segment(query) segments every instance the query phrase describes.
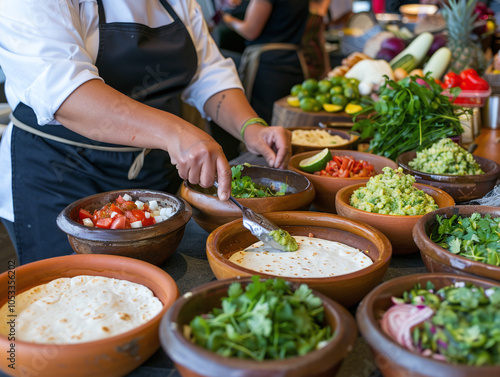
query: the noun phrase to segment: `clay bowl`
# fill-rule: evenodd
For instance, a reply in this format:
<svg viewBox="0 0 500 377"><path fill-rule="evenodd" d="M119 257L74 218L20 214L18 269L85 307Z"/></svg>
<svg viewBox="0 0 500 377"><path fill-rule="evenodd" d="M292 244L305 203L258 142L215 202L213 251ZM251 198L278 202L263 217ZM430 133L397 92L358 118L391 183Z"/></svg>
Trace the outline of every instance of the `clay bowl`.
<svg viewBox="0 0 500 377"><path fill-rule="evenodd" d="M351 315L341 306L318 292L314 292L323 302L325 311L326 323L336 330L335 336L325 347L311 352L305 355L293 357L282 360L274 360L258 361L224 357L207 350L193 343L184 336L183 329L195 316L209 312L215 307L221 307L220 298L227 296L227 289L232 282L239 281L244 286L250 283L250 279L231 279L212 282L199 287L179 298L167 313L160 324L160 336L162 347L174 362L181 375L185 377L205 376L210 377L233 376L258 377L262 376L271 377L334 376L346 355L350 352L356 339L357 333L355 322Z"/></svg>
<svg viewBox="0 0 500 377"><path fill-rule="evenodd" d="M425 173L415 170L407 164L416 157L416 152L412 152L406 152L397 157L396 161L403 169L406 174L410 174L415 177L417 182L433 186L441 189L451 195L457 204L459 203L475 199L481 198L493 189L500 175L500 165L491 160L474 155L474 158L484 172L484 174L459 176L457 175L444 175Z"/></svg>
<svg viewBox="0 0 500 377"><path fill-rule="evenodd" d="M7 302L9 282L15 281L16 294L61 277L72 277L80 275L102 276L126 280L146 286L161 300L164 306L161 312L148 322L127 332L105 339L76 344L56 345L37 344L19 340L15 341L15 358L16 370L19 375L35 373L39 377L65 376L80 377L92 376L99 377L125 376L144 362L160 347L158 332L161 319L178 296L178 290L175 282L166 272L151 264L136 259L106 255L70 255L61 257L51 258L27 264L0 275L0 308ZM0 335L0 346L2 350L9 350L12 342L4 335ZM8 368L9 360L2 356L0 363L0 367L5 373L12 374L12 369Z"/></svg>
<svg viewBox="0 0 500 377"><path fill-rule="evenodd" d="M469 282L487 288L494 286L500 286L500 283L478 278L450 274L424 273L404 276L390 280L378 286L365 297L358 307L356 315L357 324L362 335L372 350L375 363L384 377L440 377L444 376L463 377L491 377L500 375L500 366L481 367L453 364L419 355L401 346L384 333L379 324L380 320L387 309L392 305L391 296L401 297L404 292L409 290L419 283L423 286L429 281L433 283L437 289L459 282Z"/></svg>
<svg viewBox="0 0 500 377"><path fill-rule="evenodd" d="M143 260L159 266L166 261L173 253L179 244L183 236L186 224L191 217L192 210L184 200L174 195L158 191L142 189L134 189L130 190L119 190L101 193L78 200L67 206L57 217L57 226L68 235L68 239L74 251L79 254L106 254L126 256ZM122 229L104 229L87 227L76 222L80 207L92 212L115 200L120 195L129 194L133 199L142 201L157 200L161 205L173 207L176 212L168 219L158 223L140 228Z"/></svg>
<svg viewBox="0 0 500 377"><path fill-rule="evenodd" d="M419 251L412 237L412 230L417 221L421 219L423 215L413 216L388 215L384 214L373 213L357 209L350 205L350 198L354 191L361 187L366 185L366 183L362 183L342 188L337 192L335 200L338 214L370 225L381 231L390 241L392 245L394 255L413 253ZM423 184L415 183L414 186L433 197L437 205L441 208L452 206L455 204L452 197L445 192L437 188Z"/></svg>
<svg viewBox="0 0 500 377"><path fill-rule="evenodd" d="M313 203L315 207L321 211L336 213L335 204L335 194L342 188L357 183L367 182L370 178L335 178L317 175L302 171L299 166L300 162L304 159L312 156L319 152L316 150L293 155L288 166L290 170L301 174L308 178L314 186L316 194ZM330 149L331 156L339 156L346 155L351 156L356 160L363 160L371 163L374 167L377 174L382 173L382 168L388 166L393 169L397 169L397 164L393 161L385 157L369 153L349 150L334 150Z"/></svg>
<svg viewBox="0 0 500 377"><path fill-rule="evenodd" d="M266 217L292 235L301 236L307 236L311 233L318 238L340 242L362 250L367 250L367 254L374 263L364 269L348 274L330 277L316 278L285 278L290 281L308 284L310 288L322 293L346 307L352 306L359 302L363 296L381 281L389 265L392 253L390 242L382 233L368 225L332 214L315 212L290 211L282 212L267 213ZM230 256L235 252L243 249L258 241L243 225L241 220L236 220L218 228L209 235L206 246L208 260L213 273L217 279L225 279L240 276L250 276L257 273L229 261ZM258 273L268 278L273 276Z"/></svg>
<svg viewBox="0 0 500 377"><path fill-rule="evenodd" d="M238 202L244 206L260 213L291 210L308 210L315 196L314 187L308 179L302 175L292 171L252 165L243 167L242 176L249 176L254 183L270 187L280 188L283 183L287 185L286 194L281 196L258 198L237 198ZM220 201L216 194L216 189L212 187L207 189L184 181L181 187L180 196L192 206L193 212L193 218L197 224L208 232L211 232L221 225L242 217L241 210L235 205L229 201Z"/></svg>
<svg viewBox="0 0 500 377"><path fill-rule="evenodd" d="M348 130L342 130L333 128L317 127L289 127L291 128L286 128L292 132L295 130L324 130L333 135L339 136L347 142L337 145L332 145L328 146L322 145L314 146L292 143L292 155L310 151L318 151L327 147L330 149L335 149L352 150L357 148L357 144L359 140L359 134Z"/></svg>
<svg viewBox="0 0 500 377"><path fill-rule="evenodd" d="M439 209L423 216L416 224L413 230L413 238L420 251L423 260L427 268L431 272L445 272L487 278L498 281L500 281L500 267L476 261L454 254L435 243L430 240L429 235L435 227L439 226L436 217L439 215L445 218L450 218L454 215L465 217L469 217L474 213L479 213L483 216L489 213L493 218L500 217L500 207L478 206L474 205L468 206L463 206L455 206Z"/></svg>

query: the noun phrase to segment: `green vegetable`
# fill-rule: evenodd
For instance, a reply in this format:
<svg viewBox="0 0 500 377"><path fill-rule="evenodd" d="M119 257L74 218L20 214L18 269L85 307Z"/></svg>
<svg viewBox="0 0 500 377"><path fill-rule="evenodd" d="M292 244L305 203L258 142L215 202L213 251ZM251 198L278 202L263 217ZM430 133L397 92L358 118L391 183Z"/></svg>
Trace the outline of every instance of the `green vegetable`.
<svg viewBox="0 0 500 377"><path fill-rule="evenodd" d="M232 172L231 193L233 197L240 198L253 198L258 197L281 196L286 195L287 184L282 184L280 188L273 187L268 187L254 183L249 176L242 176L242 171L245 166L250 166L250 164L244 164L231 167Z"/></svg>
<svg viewBox="0 0 500 377"><path fill-rule="evenodd" d="M269 232L269 235L279 244L285 246L285 251L292 252L298 250L298 245L295 239L289 233L282 229L278 229L280 230L276 230Z"/></svg>
<svg viewBox="0 0 500 377"><path fill-rule="evenodd" d="M486 214L483 218L479 213L474 213L469 217L463 217L455 215L448 219L442 216L436 216L439 226L434 228L429 236L432 241L454 254L460 255L469 259L500 267L500 217L492 218L490 214Z"/></svg>
<svg viewBox="0 0 500 377"><path fill-rule="evenodd" d="M427 53L431 46L432 42L434 38L432 34L428 32L423 32L416 37L411 43L390 62L391 67L394 71L397 68L404 68L408 72L409 72L418 67L425 57Z"/></svg>
<svg viewBox="0 0 500 377"><path fill-rule="evenodd" d="M331 327L323 325L324 319L324 310L321 299L313 295L311 290L304 283L294 292L290 287L288 282L279 278L260 281L259 276L252 276L252 283L248 284L244 291L240 283L236 282L231 284L228 290L228 297L222 298L222 308L215 308L210 313L196 317L190 322L191 338L195 343L209 350L224 356L258 360L273 359L283 359L298 355L303 355L320 347L333 337Z"/></svg>

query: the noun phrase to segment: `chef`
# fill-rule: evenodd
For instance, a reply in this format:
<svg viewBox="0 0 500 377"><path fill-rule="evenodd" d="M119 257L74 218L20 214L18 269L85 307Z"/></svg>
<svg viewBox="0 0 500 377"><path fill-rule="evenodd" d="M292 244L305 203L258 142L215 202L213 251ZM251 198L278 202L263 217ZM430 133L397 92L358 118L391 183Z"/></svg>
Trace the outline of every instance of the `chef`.
<svg viewBox="0 0 500 377"><path fill-rule="evenodd" d="M91 194L117 189L145 188L176 193L181 178L209 188L217 174L219 182L219 198L227 200L230 190L231 171L221 147L206 133L179 117L179 97L245 143L249 151L263 155L271 167L286 168L290 155L290 133L281 127L267 127L247 102L232 61L222 57L209 34L199 6L195 0L17 0L0 2L0 64L6 76L5 90L8 103L13 110L11 123L3 135L0 148L0 215L14 242L21 264L45 258L71 253L66 235L58 229L55 220L58 213L71 202Z"/></svg>

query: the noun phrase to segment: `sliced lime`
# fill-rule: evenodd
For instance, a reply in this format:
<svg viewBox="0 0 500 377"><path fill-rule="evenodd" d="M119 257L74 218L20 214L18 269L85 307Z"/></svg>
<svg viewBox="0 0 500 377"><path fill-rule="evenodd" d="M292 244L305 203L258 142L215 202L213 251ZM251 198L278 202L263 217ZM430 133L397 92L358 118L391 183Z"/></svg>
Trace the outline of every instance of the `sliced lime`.
<svg viewBox="0 0 500 377"><path fill-rule="evenodd" d="M299 166L303 171L311 173L324 169L329 161L333 158L332 157L328 148L325 148L320 152L314 155L299 162Z"/></svg>

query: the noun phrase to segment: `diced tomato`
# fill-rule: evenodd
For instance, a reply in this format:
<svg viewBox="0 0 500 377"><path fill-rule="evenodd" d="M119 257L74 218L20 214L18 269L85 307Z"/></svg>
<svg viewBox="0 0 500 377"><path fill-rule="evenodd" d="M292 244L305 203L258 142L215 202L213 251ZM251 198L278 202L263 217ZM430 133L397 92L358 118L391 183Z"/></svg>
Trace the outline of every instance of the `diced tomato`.
<svg viewBox="0 0 500 377"><path fill-rule="evenodd" d="M111 202L110 209L113 212L115 212L119 214L123 214L123 212L119 207L112 203Z"/></svg>
<svg viewBox="0 0 500 377"><path fill-rule="evenodd" d="M96 227L101 228L109 229L111 226L114 220L112 218L108 217L109 218L102 218L98 219L95 223Z"/></svg>
<svg viewBox="0 0 500 377"><path fill-rule="evenodd" d="M144 218L142 221L142 225L145 226L154 225L156 222L155 218L152 216L148 218Z"/></svg>
<svg viewBox="0 0 500 377"><path fill-rule="evenodd" d="M135 217L132 211L125 211L124 214L126 218L131 222L129 223L132 223L136 221L139 221L139 219Z"/></svg>
<svg viewBox="0 0 500 377"><path fill-rule="evenodd" d="M123 204L125 201L121 195L120 194L116 200L117 203L119 204Z"/></svg>
<svg viewBox="0 0 500 377"><path fill-rule="evenodd" d="M142 221L145 217L145 213L141 210L137 209L131 211L133 216L138 220Z"/></svg>
<svg viewBox="0 0 500 377"><path fill-rule="evenodd" d="M80 208L79 211L79 218L82 220L86 218L88 218L92 219L93 217L91 213L83 208Z"/></svg>
<svg viewBox="0 0 500 377"><path fill-rule="evenodd" d="M124 216L115 216L112 223L110 227L112 229L124 229L131 228L131 225L128 219Z"/></svg>
<svg viewBox="0 0 500 377"><path fill-rule="evenodd" d="M132 211L133 209L137 209L135 202L130 201L126 201L118 206L124 211Z"/></svg>

